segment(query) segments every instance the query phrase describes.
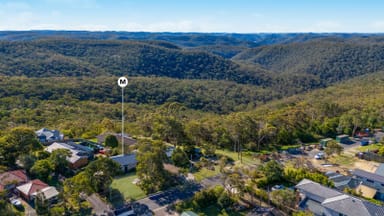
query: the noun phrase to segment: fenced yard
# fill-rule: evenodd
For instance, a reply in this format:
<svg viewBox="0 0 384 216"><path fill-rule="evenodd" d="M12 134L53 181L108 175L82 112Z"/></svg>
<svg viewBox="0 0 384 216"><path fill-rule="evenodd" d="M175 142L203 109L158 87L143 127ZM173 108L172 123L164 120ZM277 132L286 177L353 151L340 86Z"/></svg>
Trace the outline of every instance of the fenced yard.
<svg viewBox="0 0 384 216"><path fill-rule="evenodd" d="M132 182L137 178L136 172L132 172L125 175L121 176L115 178L112 183L111 188L116 190L120 192L124 199L126 199L137 200L145 197L146 196L144 192L136 185Z"/></svg>

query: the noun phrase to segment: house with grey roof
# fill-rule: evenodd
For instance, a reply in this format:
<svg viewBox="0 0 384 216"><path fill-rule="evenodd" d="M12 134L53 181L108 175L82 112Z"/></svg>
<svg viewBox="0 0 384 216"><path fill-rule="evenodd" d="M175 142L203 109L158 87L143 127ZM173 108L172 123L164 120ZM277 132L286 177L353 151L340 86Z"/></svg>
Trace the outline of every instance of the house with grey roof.
<svg viewBox="0 0 384 216"><path fill-rule="evenodd" d="M121 169L124 173L126 173L131 170L135 168L136 168L137 162L136 158L136 154L134 153L130 153L132 154L124 154L113 156L112 156L109 158L116 162L120 165Z"/></svg>
<svg viewBox="0 0 384 216"><path fill-rule="evenodd" d="M377 194L376 194L375 198L380 200L384 200L384 176L376 174L376 173L369 172L359 169L355 169L353 173L353 176L361 182L361 184L362 184L375 189L377 190Z"/></svg>
<svg viewBox="0 0 384 216"><path fill-rule="evenodd" d="M328 179L334 183L334 187L339 190L342 191L346 188L350 188L353 189L357 188L360 184L360 181L350 176L348 176L341 174L337 172L330 171L325 173L325 174L328 178Z"/></svg>
<svg viewBox="0 0 384 216"><path fill-rule="evenodd" d="M302 210L306 210L311 211L314 215L319 216L342 216L346 215L351 216L375 216L384 215L384 207L375 205L367 201L348 195L336 190L329 188L307 179L303 179L302 181L298 183L295 187L300 193L301 200L298 207Z"/></svg>
<svg viewBox="0 0 384 216"><path fill-rule="evenodd" d="M93 157L93 151L91 150L84 149L84 147L83 146L72 143L55 142L45 148L45 151L51 153L55 150L60 149L66 149L70 151L71 152L71 156L67 158L67 162L68 161L71 168L73 169L77 169L87 165L89 159Z"/></svg>
<svg viewBox="0 0 384 216"><path fill-rule="evenodd" d="M377 169L376 168L375 174L382 176L384 176L384 163L381 163Z"/></svg>
<svg viewBox="0 0 384 216"><path fill-rule="evenodd" d="M42 143L47 143L56 141L60 141L64 139L64 135L57 130L51 130L46 128L42 128L42 129L35 131L36 136L37 134L38 140Z"/></svg>

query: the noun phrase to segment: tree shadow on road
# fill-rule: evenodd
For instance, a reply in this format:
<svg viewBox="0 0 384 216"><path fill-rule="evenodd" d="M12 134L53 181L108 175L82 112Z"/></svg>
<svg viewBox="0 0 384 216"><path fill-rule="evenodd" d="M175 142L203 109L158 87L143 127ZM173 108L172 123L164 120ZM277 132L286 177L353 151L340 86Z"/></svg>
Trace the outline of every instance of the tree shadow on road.
<svg viewBox="0 0 384 216"><path fill-rule="evenodd" d="M111 189L110 193L108 198L110 203L112 204L113 208L117 209L123 207L125 203L125 198L124 196L119 190L115 189Z"/></svg>

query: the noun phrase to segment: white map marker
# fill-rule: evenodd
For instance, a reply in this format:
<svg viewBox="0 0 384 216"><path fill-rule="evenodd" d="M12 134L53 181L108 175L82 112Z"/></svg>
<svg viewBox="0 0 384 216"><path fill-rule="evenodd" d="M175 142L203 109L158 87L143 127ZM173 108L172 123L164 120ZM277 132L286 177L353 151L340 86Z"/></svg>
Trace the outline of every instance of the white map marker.
<svg viewBox="0 0 384 216"><path fill-rule="evenodd" d="M122 91L122 124L121 137L122 151L122 155L125 155L124 146L124 89L128 84L128 80L127 78L123 76L124 77L120 77L117 82L120 87L121 87Z"/></svg>

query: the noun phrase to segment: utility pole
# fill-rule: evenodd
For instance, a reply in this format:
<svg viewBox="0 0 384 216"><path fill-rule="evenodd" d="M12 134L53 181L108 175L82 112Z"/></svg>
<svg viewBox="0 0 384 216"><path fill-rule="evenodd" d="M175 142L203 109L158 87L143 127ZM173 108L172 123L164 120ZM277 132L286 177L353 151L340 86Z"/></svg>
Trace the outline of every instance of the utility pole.
<svg viewBox="0 0 384 216"><path fill-rule="evenodd" d="M118 80L118 84L121 88L121 92L122 96L121 95L122 101L122 114L121 119L122 117L121 137L122 151L122 155L125 155L124 138L124 89L128 84L128 79L125 77L120 77Z"/></svg>

